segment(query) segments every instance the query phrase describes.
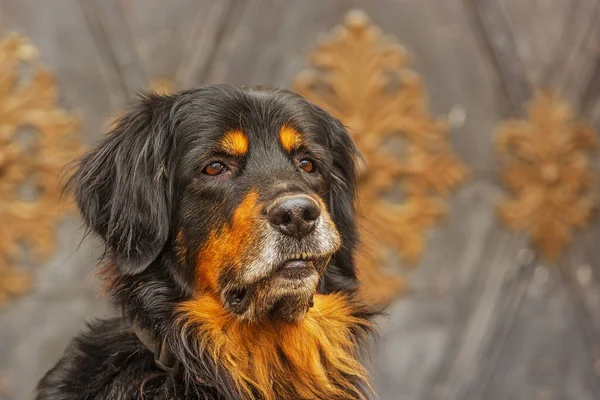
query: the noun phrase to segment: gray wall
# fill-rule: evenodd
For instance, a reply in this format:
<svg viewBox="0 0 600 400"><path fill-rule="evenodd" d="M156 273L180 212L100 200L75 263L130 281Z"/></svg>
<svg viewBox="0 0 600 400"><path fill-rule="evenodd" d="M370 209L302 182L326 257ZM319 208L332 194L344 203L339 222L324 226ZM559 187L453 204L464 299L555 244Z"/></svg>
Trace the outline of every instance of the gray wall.
<svg viewBox="0 0 600 400"><path fill-rule="evenodd" d="M154 79L167 78L181 88L207 83L268 84L290 88L293 77L306 66L306 57L321 36L340 23L348 10L360 6L383 31L396 36L411 54L412 68L424 78L433 115L445 116L454 106L466 111L466 122L453 129L449 141L472 171L472 177L451 196L446 220L428 233L426 248L417 269L406 271L411 289L392 304L373 353L373 372L381 399L429 400L434 399L565 399L590 400L600 398L600 315L597 311L600 300L600 222L595 218L592 228L577 233L575 242L559 262L549 263L535 257L524 235L505 229L498 220L495 207L504 189L498 181L499 166L492 145L495 128L504 117L524 115L523 104L531 98L532 87L551 86L583 116L599 125L600 110L595 101L600 84L598 3L594 0L374 0L370 1L332 0L214 0L108 0L0 0L0 29L4 32L16 31L31 38L40 49L42 61L57 75L63 107L82 112L81 140L89 144L101 136L108 117L126 103L135 88L149 85ZM93 265L100 252L98 243L89 239L78 247L81 236L80 221L73 217L60 226L57 251L49 261L35 269L33 291L11 302L0 313L0 374L7 376L11 389L1 399L30 399L35 382L57 360L72 336L82 328L84 321L112 313L93 276Z"/></svg>

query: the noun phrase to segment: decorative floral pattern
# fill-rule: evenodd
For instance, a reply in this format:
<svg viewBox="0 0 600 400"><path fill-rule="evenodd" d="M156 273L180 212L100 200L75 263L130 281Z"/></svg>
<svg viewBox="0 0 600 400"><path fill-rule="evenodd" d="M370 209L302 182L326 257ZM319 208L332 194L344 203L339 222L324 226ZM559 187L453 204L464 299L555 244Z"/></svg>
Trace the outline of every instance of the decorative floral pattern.
<svg viewBox="0 0 600 400"><path fill-rule="evenodd" d="M52 74L36 62L37 50L27 39L19 36L10 36L0 42L0 222L0 305L11 296L25 291L30 283L30 276L17 266L26 261L22 254L27 253L35 263L50 255L54 248L56 224L71 206L67 199L61 202L61 189L59 183L59 174L65 165L81 153L82 149L76 134L78 120L59 108L57 88ZM31 251L23 252L24 247Z"/></svg>
<svg viewBox="0 0 600 400"><path fill-rule="evenodd" d="M445 196L468 176L468 169L452 150L448 142L448 129L446 124L429 116L425 90L419 76L409 69L406 53L402 47L380 32L361 11L352 11L347 15L344 25L335 29L329 38L320 44L310 55L312 67L298 75L295 82L295 90L342 121L349 129L366 162L361 172L359 198L363 247L359 252L359 274L365 288L363 295L373 302L386 301L406 285L397 274L394 278L381 274L380 268L384 262L383 248L398 251L406 262L416 262L424 249L424 233L445 215ZM391 153L400 148L400 154Z"/></svg>
<svg viewBox="0 0 600 400"><path fill-rule="evenodd" d="M589 151L597 147L597 135L590 126L576 119L568 105L559 101L553 94L539 92L529 106L527 120L514 120L503 122L497 132L497 150L505 164L500 179L511 193L499 204L499 213L502 220L508 227L528 232L535 247L542 255L551 260L557 259L572 239L572 228L587 226L598 201L595 182L597 179L590 165Z"/></svg>

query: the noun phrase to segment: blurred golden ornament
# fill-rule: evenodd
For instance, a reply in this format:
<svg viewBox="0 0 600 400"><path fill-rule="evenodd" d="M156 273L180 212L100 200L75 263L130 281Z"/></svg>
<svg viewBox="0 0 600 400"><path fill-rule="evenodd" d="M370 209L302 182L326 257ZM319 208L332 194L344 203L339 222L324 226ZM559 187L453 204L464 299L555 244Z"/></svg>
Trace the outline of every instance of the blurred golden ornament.
<svg viewBox="0 0 600 400"><path fill-rule="evenodd" d="M595 182L597 178L592 169L588 152L597 147L597 136L591 127L576 119L568 105L560 101L551 93L538 92L529 106L527 120L514 120L503 122L497 132L497 150L504 163L501 179L511 194L499 203L499 213L502 220L508 227L528 232L534 246L542 255L551 260L556 260L571 241L572 228L587 226L598 201Z"/></svg>
<svg viewBox="0 0 600 400"><path fill-rule="evenodd" d="M27 249L32 261L40 261L51 254L54 249L57 223L71 206L67 200L60 202L61 193L59 175L65 165L81 153L82 149L76 134L78 120L59 108L57 88L52 74L37 62L37 50L27 39L14 35L0 41L0 267L0 305L10 297L24 292L30 286L30 275L17 265L23 262L23 249Z"/></svg>
<svg viewBox="0 0 600 400"><path fill-rule="evenodd" d="M468 176L468 169L452 150L448 142L448 126L429 115L425 90L419 76L409 68L405 50L392 39L381 34L362 11L351 11L346 17L344 25L335 29L328 39L319 44L309 57L313 67L297 75L295 82L296 91L341 120L348 128L366 163L361 169L359 193L359 208L362 244L357 254L359 276L363 284L363 296L369 301L378 303L385 302L405 287L405 282L397 274L393 277L383 274L381 268L384 262L382 248L397 250L406 262L415 263L423 251L425 231L439 221L445 214L445 196ZM402 200L393 201L386 198L395 190L401 194ZM390 149L402 147L401 155L393 155Z"/></svg>

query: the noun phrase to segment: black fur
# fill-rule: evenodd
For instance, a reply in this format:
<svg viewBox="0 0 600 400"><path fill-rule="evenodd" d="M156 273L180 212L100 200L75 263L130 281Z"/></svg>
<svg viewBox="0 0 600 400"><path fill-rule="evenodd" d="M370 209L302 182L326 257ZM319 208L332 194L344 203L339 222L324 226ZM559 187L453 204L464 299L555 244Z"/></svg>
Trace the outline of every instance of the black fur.
<svg viewBox="0 0 600 400"><path fill-rule="evenodd" d="M69 184L87 226L106 243L105 262L112 298L123 314L123 318L95 322L69 346L61 360L39 383L37 399L67 400L86 399L239 399L240 395L227 371L208 355L198 350L191 335L175 329L176 305L192 297L195 291L194 257L211 229L228 222L247 187L259 188L261 199L269 199L283 191L315 193L323 199L341 236L342 244L323 274L318 290L321 294L342 291L352 297L357 284L354 263L354 250L358 241L354 216L356 149L341 123L319 108L289 91L216 85L182 92L173 96L143 95L117 124L113 131L80 160ZM250 145L254 161L236 162L233 174L237 180L209 180L199 172L212 155L210 146L223 132L240 127L251 134ZM259 148L252 144L274 134L283 123L290 123L309 138L320 173L315 177L301 175L287 156L269 145ZM164 372L154 364L153 356L131 331L132 320L149 330L155 339L166 338L170 351L178 361L172 371ZM180 230L186 232L184 260L178 252L177 234ZM360 311L358 316L367 319L372 316L368 311ZM356 332L357 338L365 332Z"/></svg>

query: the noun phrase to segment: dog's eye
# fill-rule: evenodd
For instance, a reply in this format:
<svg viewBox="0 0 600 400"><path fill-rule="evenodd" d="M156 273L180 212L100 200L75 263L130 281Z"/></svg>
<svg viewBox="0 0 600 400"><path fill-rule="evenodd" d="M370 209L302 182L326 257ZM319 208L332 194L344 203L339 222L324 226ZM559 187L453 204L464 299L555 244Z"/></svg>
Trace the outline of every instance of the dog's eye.
<svg viewBox="0 0 600 400"><path fill-rule="evenodd" d="M212 176L218 175L226 170L226 166L222 163L218 162L212 162L205 167L202 172L205 174Z"/></svg>
<svg viewBox="0 0 600 400"><path fill-rule="evenodd" d="M301 160L300 159L299 166L306 172L311 173L315 170L313 161L309 159L305 158Z"/></svg>

